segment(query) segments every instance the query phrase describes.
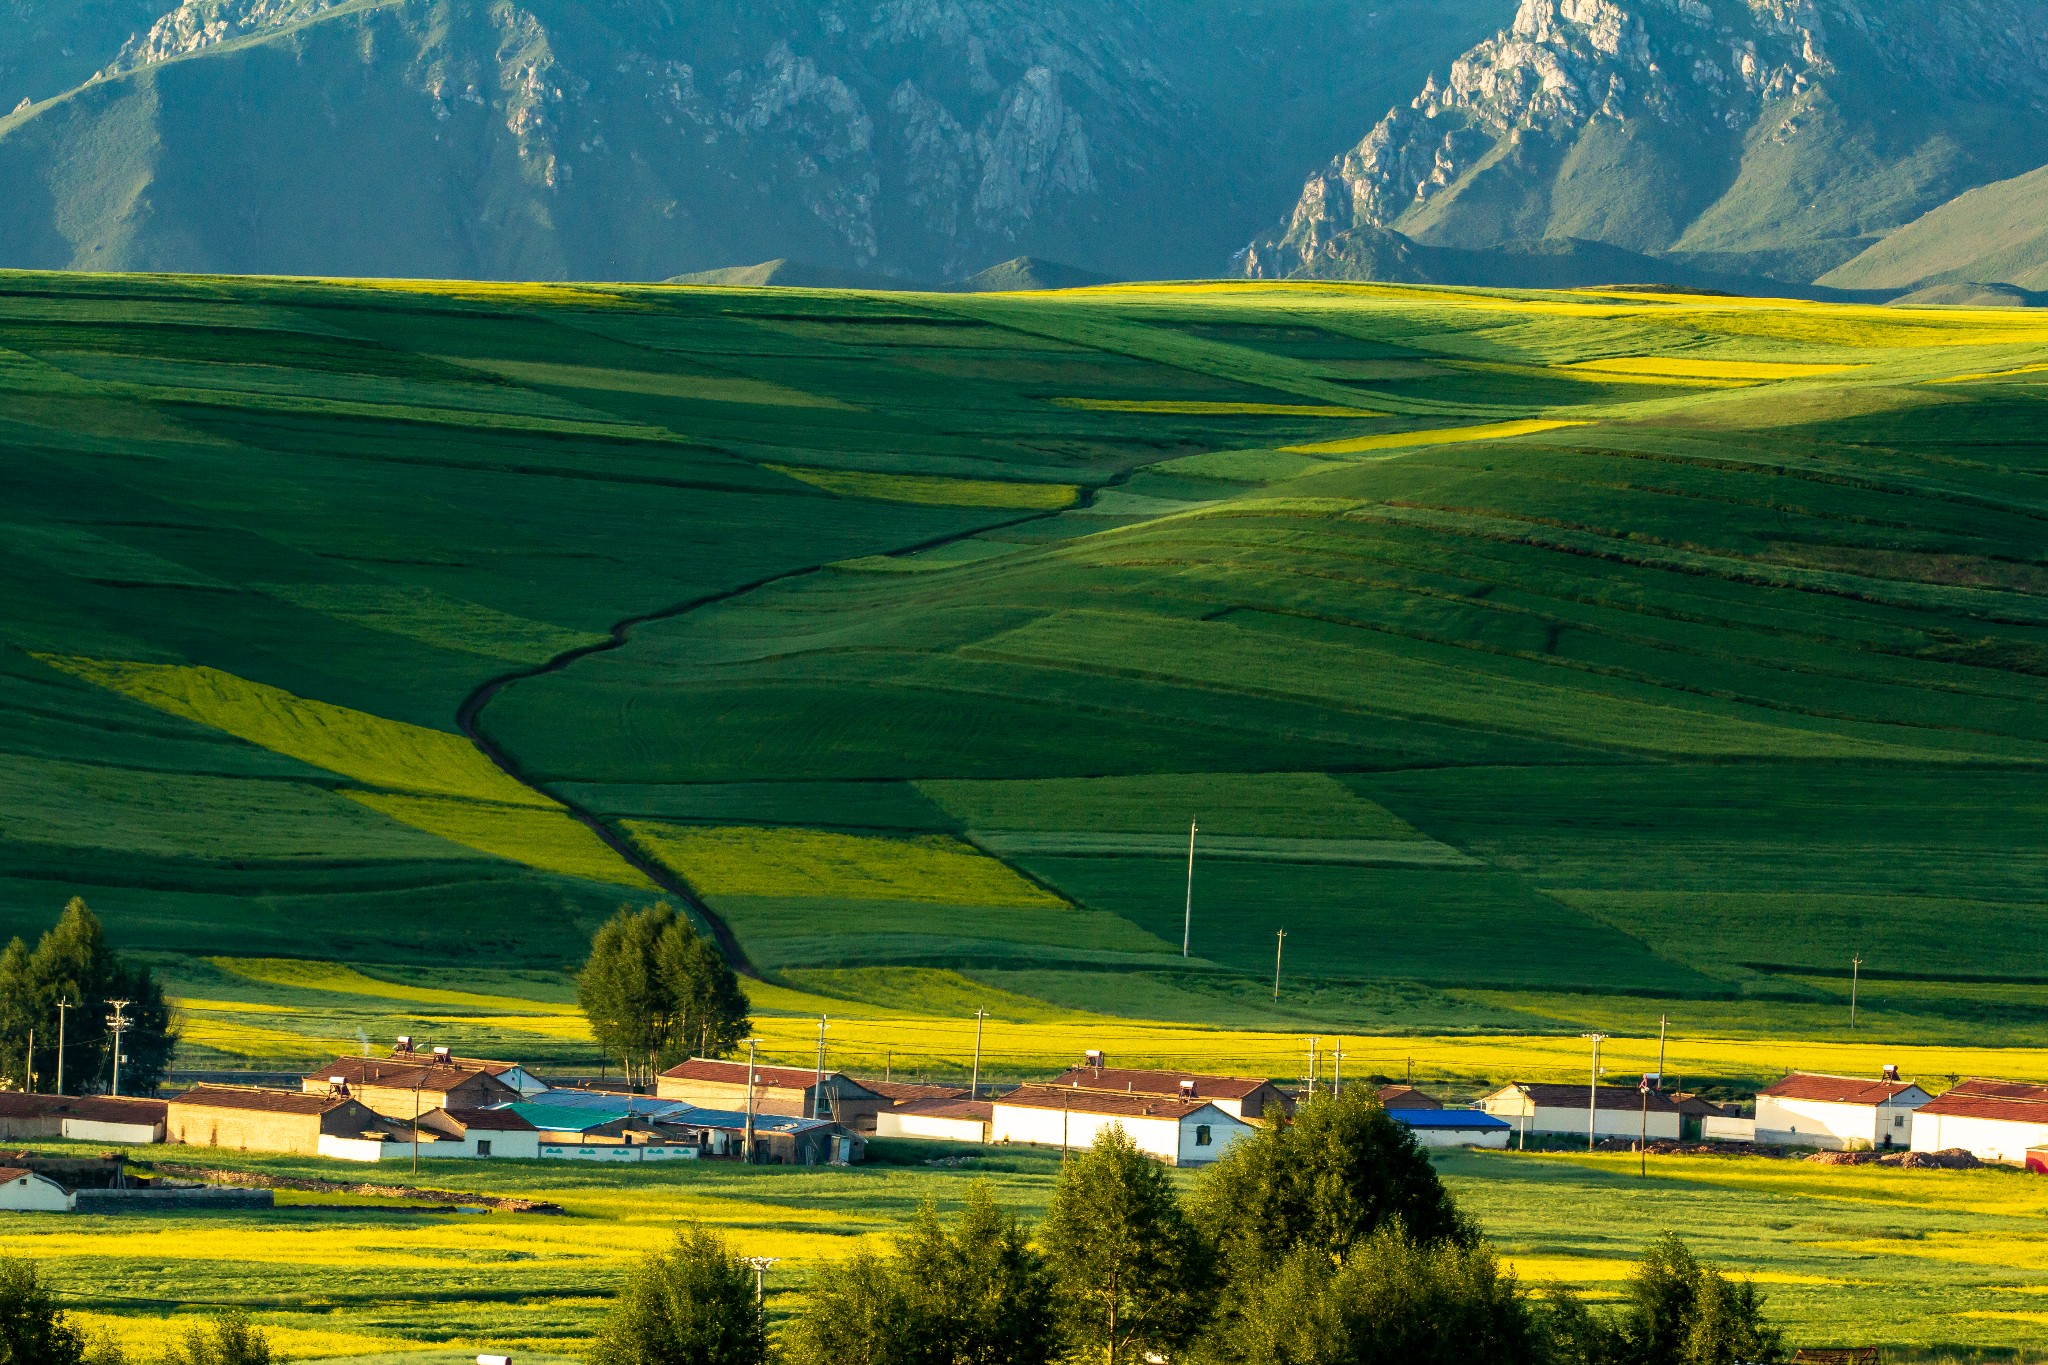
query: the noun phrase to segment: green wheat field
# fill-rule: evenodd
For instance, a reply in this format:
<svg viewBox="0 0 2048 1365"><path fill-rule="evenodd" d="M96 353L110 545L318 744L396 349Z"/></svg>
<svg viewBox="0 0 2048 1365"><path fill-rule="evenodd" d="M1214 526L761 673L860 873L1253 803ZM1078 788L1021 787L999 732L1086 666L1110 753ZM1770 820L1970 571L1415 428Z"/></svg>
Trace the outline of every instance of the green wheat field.
<svg viewBox="0 0 2048 1365"><path fill-rule="evenodd" d="M1080 1052L1300 1076L1310 1036L1346 1048L1346 1076L1418 1074L1464 1094L1511 1076L1580 1076L1582 1029L1617 1032L1614 1067L1653 1066L1660 1018L1672 1021L1674 1072L1732 1093L1789 1067L2048 1074L2048 784L2048 321L2022 312L1869 308L1627 291L1544 294L1359 285L1135 285L1031 296L0 274L0 931L32 937L79 894L183 1002L182 1068L288 1070L403 1030L549 1067L597 1068L568 980L596 924L620 904L686 898L743 959L771 1055L808 1059L822 1012L839 1063L957 1076L979 1004L994 1010L989 1073L1023 1076ZM123 1224L88 1265L86 1221L0 1225L0 1243L55 1257L96 1312L144 1325L177 1303L249 1302L314 1354L509 1340L573 1351L623 1258L682 1215L748 1228L802 1269L966 1175L907 1162L847 1174L638 1172L674 1198L627 1207L615 1173L492 1172L522 1189L585 1189L591 1208L508 1235L512 1218L301 1208L256 1232L233 1217ZM2023 1177L1664 1162L1645 1183L1599 1160L1469 1156L1445 1167L1527 1275L1594 1285L1660 1225L1757 1274L1801 1341L1857 1336L1925 1349L2024 1346L2048 1323L2048 1235ZM1044 1198L1045 1165L988 1157L1026 1204ZM1189 821L1199 820L1190 956L1181 953ZM1861 957L1859 1030L1847 1032L1851 960Z"/></svg>

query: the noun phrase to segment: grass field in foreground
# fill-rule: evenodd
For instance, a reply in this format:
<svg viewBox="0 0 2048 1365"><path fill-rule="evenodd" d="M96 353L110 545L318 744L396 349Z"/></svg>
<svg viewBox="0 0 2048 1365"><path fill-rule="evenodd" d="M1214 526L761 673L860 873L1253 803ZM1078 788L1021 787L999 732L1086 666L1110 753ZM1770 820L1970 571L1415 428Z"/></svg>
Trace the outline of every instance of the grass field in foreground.
<svg viewBox="0 0 2048 1365"><path fill-rule="evenodd" d="M382 1197L283 1194L277 1213L13 1220L0 1226L0 1252L35 1254L66 1286L70 1304L143 1344L171 1318L225 1302L247 1305L295 1355L310 1358L443 1348L574 1355L599 1315L623 1265L686 1219L721 1229L742 1252L783 1258L770 1277L770 1309L779 1322L799 1301L809 1271L903 1222L927 1195L950 1206L971 1177L987 1175L1005 1200L1039 1214L1058 1166L1057 1152L996 1149L957 1168L924 1164L956 1149L885 1142L873 1167L821 1170L673 1165L625 1169L542 1163L425 1162L418 1184L441 1191L531 1196L562 1204L567 1216L419 1213ZM1648 1238L1670 1228L1715 1262L1755 1279L1795 1345L1887 1344L1895 1360L1932 1358L1953 1347L2024 1349L2039 1340L2040 1297L2048 1291L2048 1191L2017 1172L1905 1172L1738 1158L1654 1158L1643 1180L1630 1156L1463 1154L1438 1159L1438 1168L1529 1285L1570 1284L1596 1298L1610 1294ZM332 1177L332 1164L199 1150L175 1155L214 1166ZM401 1185L412 1178L400 1163L363 1174Z"/></svg>
<svg viewBox="0 0 2048 1365"><path fill-rule="evenodd" d="M238 1013L202 958L234 954L464 973L560 979L603 914L656 892L565 806L642 845L721 917L773 988L901 1015L927 972L1058 1014L1121 1017L1126 1052L1289 1057L1305 1035L1564 1035L1669 1015L1738 1051L1704 1065L1749 1075L1806 1044L1847 1044L1844 971L1860 956L1868 1029L1886 1050L2048 1042L2048 944L2034 909L2048 893L2048 585L2042 318L1592 291L1556 294L1312 285L1148 286L1004 297L585 286L562 288L11 274L0 295L0 930L34 933L75 892L104 913L115 939L191 985L190 1062L278 1060L394 1012L364 996L342 1013ZM498 1014L505 1037L575 1056L574 1020L541 1009ZM1180 951L1189 822L1198 821L1190 957ZM511 774L461 735L466 702L501 683L472 716ZM1006 1043L1017 1059L1065 1058L1072 1035ZM490 1029L452 1007L438 1029L483 1042ZM1273 1002L1267 980L1284 929L1290 989ZM878 1044L848 1024L848 1056Z"/></svg>

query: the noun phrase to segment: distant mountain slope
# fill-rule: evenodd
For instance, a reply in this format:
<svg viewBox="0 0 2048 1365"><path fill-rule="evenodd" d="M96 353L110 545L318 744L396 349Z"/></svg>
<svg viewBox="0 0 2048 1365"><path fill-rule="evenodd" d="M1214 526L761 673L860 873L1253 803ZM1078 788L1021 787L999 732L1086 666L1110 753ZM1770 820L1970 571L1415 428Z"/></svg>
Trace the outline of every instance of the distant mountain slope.
<svg viewBox="0 0 2048 1365"><path fill-rule="evenodd" d="M777 287L875 289L905 288L905 282L883 276L811 265L780 259L746 266L734 266L687 273L669 278L666 284L735 287Z"/></svg>
<svg viewBox="0 0 2048 1365"><path fill-rule="evenodd" d="M963 292L1035 291L1081 288L1113 282L1111 277L1057 262L1031 257L1019 257L993 265L947 287Z"/></svg>
<svg viewBox="0 0 2048 1365"><path fill-rule="evenodd" d="M1895 232L1825 277L1824 282L1850 288L1908 288L1923 284L2005 284L2032 290L2048 289L2048 165L2027 174L1967 192Z"/></svg>
<svg viewBox="0 0 2048 1365"><path fill-rule="evenodd" d="M148 31L170 0L0 0L0 118L24 105L49 99L87 80Z"/></svg>
<svg viewBox="0 0 2048 1365"><path fill-rule="evenodd" d="M2048 35L2031 0L1724 0L1524 0L1512 24L1458 59L1441 82L1432 75L1412 101L1395 107L1354 147L1308 179L1291 217L1244 252L1243 270L1256 278L1319 272L1348 253L1342 237L1355 229L1393 227L1426 244L1470 248L1552 236L1599 241L1641 252L1682 251L1717 257L1719 270L1809 280L1860 252L1879 237L1969 187L2025 169L2048 143Z"/></svg>
<svg viewBox="0 0 2048 1365"><path fill-rule="evenodd" d="M70 90L43 76L18 86L38 103L0 120L0 265L642 280L776 257L891 277L944 279L1024 252L1119 275L1212 274L1357 104L1380 104L1501 22L1507 0L1443 9L1423 0L1289 0L1188 7L1151 0L883 0L863 5L724 0L678 8L655 0L187 0L152 23L105 25L105 41L66 72Z"/></svg>

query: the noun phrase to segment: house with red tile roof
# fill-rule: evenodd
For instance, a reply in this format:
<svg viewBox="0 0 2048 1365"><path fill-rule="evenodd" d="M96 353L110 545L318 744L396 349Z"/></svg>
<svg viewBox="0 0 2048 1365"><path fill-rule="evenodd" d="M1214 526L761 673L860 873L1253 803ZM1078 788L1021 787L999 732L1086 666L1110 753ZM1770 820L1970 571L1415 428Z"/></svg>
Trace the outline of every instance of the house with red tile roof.
<svg viewBox="0 0 2048 1365"><path fill-rule="evenodd" d="M1820 1148L1833 1150L1903 1148L1911 1146L1913 1113L1933 1097L1918 1085L1900 1080L1895 1068L1886 1068L1886 1074L1877 1078L1794 1072L1758 1093L1755 1120L1755 1141L1761 1144Z"/></svg>
<svg viewBox="0 0 2048 1365"><path fill-rule="evenodd" d="M1939 1097L1920 1106L1913 1115L1911 1149L1917 1152L1934 1152L1962 1148L1982 1161L2024 1166L2029 1164L2029 1149L2048 1147L2048 1086L1968 1077Z"/></svg>

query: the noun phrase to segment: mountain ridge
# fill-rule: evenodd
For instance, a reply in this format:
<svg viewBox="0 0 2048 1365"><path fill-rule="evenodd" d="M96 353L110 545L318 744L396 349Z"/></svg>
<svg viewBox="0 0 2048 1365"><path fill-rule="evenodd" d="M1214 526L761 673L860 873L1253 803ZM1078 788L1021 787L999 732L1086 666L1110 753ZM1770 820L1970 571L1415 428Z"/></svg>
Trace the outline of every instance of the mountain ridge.
<svg viewBox="0 0 2048 1365"><path fill-rule="evenodd" d="M1394 228L1426 245L1482 249L1517 240L1559 237L1601 241L1637 252L1718 254L1724 271L1809 282L1873 245L1882 236L1968 188L2025 169L2026 147L2048 145L2048 38L2029 27L2018 0L1891 0L1883 5L1842 0L1748 0L1711 7L1696 0L1523 0L1511 24L1426 80L1412 100L1395 106L1355 145L1309 176L1290 216L1240 252L1241 273L1260 278L1312 273L1346 254L1337 241L1356 228ZM1925 107L1907 108L1896 92L1900 80L1918 80Z"/></svg>

